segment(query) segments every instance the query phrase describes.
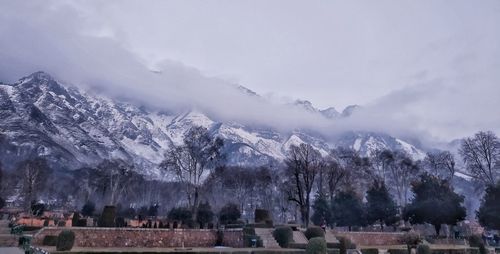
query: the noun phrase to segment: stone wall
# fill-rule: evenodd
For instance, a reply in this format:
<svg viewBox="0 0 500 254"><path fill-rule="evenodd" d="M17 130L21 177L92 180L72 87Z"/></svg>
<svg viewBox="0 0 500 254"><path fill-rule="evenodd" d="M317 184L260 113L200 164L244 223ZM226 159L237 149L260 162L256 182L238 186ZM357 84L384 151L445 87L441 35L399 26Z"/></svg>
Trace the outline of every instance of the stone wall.
<svg viewBox="0 0 500 254"><path fill-rule="evenodd" d="M346 237L359 246L368 246L389 245L398 245L403 244L402 239L403 233L373 232L338 232L334 234L337 237Z"/></svg>
<svg viewBox="0 0 500 254"><path fill-rule="evenodd" d="M203 229L154 229L132 228L107 228L73 227L67 228L45 227L35 235L33 240L36 245L41 245L44 237L47 235L57 235L63 230L72 230L75 234L75 246L80 247L161 247L165 248L174 247L182 247L184 242L184 247L214 247L216 240L216 231ZM241 229L228 229L224 231L224 245L231 247L243 247L243 233Z"/></svg>

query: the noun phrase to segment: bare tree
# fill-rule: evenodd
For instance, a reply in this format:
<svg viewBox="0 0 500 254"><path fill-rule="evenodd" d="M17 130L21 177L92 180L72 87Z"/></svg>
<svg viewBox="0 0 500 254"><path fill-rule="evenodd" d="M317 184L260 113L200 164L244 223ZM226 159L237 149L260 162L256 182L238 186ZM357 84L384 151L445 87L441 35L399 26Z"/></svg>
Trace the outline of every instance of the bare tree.
<svg viewBox="0 0 500 254"><path fill-rule="evenodd" d="M338 187L342 187L348 188L361 194L365 192L368 185L367 180L371 178L372 176L371 164L368 158L362 157L356 150L349 148L341 147L332 150L328 159L334 162L330 169L334 170L332 173L335 172L335 163L337 164L336 177L337 175L337 180L341 180L337 186Z"/></svg>
<svg viewBox="0 0 500 254"><path fill-rule="evenodd" d="M350 176L349 177L350 172L338 162L334 160L330 160L324 164L323 171L323 176L327 183L328 196L331 202L332 201L336 192L340 187L346 183Z"/></svg>
<svg viewBox="0 0 500 254"><path fill-rule="evenodd" d="M202 185L210 170L214 168L223 158L221 151L223 144L222 139L212 137L207 129L203 127L195 126L190 129L186 134L183 140L184 144L179 146L173 146L166 152L165 159L159 166L176 177L178 181L186 185L188 202L191 208L194 222L196 220L199 204L199 192Z"/></svg>
<svg viewBox="0 0 500 254"><path fill-rule="evenodd" d="M98 165L96 175L92 177L95 179L94 183L99 190L105 195L109 195L109 204L115 205L119 202L120 198L124 195L126 191L130 191L131 183L136 179L133 171L133 167L124 161L122 160L105 160Z"/></svg>
<svg viewBox="0 0 500 254"><path fill-rule="evenodd" d="M378 178L384 182L386 181L386 178L390 169L390 167L394 162L395 160L393 152L387 149L383 149L385 150L377 150L372 154L371 158L374 175L377 178ZM374 180L378 180L379 179L374 179Z"/></svg>
<svg viewBox="0 0 500 254"><path fill-rule="evenodd" d="M315 180L316 176L323 165L323 159L318 151L308 144L301 144L298 146L291 146L290 148L288 157L285 162L287 166L286 173L288 179L291 185L288 191L288 199L296 203L299 207L301 215L301 219L307 228L310 216L310 196Z"/></svg>
<svg viewBox="0 0 500 254"><path fill-rule="evenodd" d="M411 158L406 154L402 152L395 152L394 154L395 158L394 162L389 165L388 182L392 185L396 192L398 199L398 204L401 206L406 206L408 199L408 195L410 191L411 183L418 175L417 175L420 169L417 163Z"/></svg>
<svg viewBox="0 0 500 254"><path fill-rule="evenodd" d="M26 211L30 211L32 202L36 202L39 196L40 192L42 192L45 187L45 183L48 177L49 169L46 160L41 158L37 158L32 160L27 160L21 163L18 169L21 178L22 190L24 200L24 204Z"/></svg>
<svg viewBox="0 0 500 254"><path fill-rule="evenodd" d="M439 152L433 152L427 153L426 157L423 163L426 168L430 171L430 173L440 178L450 180L452 179L455 173L455 161L453 155L448 151L441 151Z"/></svg>
<svg viewBox="0 0 500 254"><path fill-rule="evenodd" d="M462 157L466 167L473 177L486 185L491 185L495 184L499 177L500 173L500 143L498 137L493 132L489 131L485 132L482 131L477 133L472 137L463 139L459 152Z"/></svg>

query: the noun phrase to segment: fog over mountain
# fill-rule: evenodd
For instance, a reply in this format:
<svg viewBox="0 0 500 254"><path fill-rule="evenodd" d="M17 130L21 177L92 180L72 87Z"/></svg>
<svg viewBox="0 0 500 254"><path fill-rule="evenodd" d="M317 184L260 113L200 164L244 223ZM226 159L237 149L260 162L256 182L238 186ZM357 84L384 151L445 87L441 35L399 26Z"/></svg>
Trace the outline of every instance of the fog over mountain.
<svg viewBox="0 0 500 254"><path fill-rule="evenodd" d="M116 99L134 101L137 106L147 106L152 112L165 110L178 113L194 110L201 112L217 122L232 122L254 127L269 127L287 133L305 129L334 139L350 131L385 133L402 139L419 139L426 145L450 141L483 129L500 130L500 115L494 112L500 107L500 33L497 28L500 18L500 5L498 1L482 1L478 3L463 1L424 3L418 8L411 3L380 3L386 13L378 6L369 3L365 8L345 3L327 3L319 1L305 7L298 2L278 1L268 6L263 2L243 2L240 7L226 1L207 9L188 4L155 1L140 2L48 1L30 2L1 0L0 20L0 81L10 84L37 71L44 71L62 83L72 85ZM298 13L313 13L318 11L316 19L292 21ZM312 102L300 104L311 108L289 106L298 99ZM351 112L352 106L343 112L350 117L341 117L343 108L355 104L362 105ZM240 86L246 87L257 94L243 92ZM312 42L327 41L318 45Z"/></svg>

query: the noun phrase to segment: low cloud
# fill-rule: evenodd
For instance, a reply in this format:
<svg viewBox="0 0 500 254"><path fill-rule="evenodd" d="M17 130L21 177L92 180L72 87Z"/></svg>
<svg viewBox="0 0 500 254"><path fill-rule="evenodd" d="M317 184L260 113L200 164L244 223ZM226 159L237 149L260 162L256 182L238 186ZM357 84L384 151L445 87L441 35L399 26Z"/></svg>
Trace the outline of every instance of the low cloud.
<svg viewBox="0 0 500 254"><path fill-rule="evenodd" d="M419 137L425 141L438 140L449 140L471 134L477 130L486 129L500 131L500 116L498 112L500 105L500 65L498 44L491 43L499 40L484 40L486 44L478 44L494 54L489 57L484 55L464 54L450 63L461 75L452 75L448 73L440 73L438 68L429 70L423 64L409 80L407 86L393 91L373 102L365 105L349 118L333 121L309 112L261 97L244 94L235 83L216 77L207 77L197 70L174 61L164 61L157 64L154 72L120 40L120 33L100 23L98 18L77 4L66 4L55 1L32 2L0 0L3 11L0 16L0 81L12 82L35 71L46 71L63 82L83 87L98 89L104 93L123 98L163 110L180 110L188 108L198 109L219 120L232 121L261 126L271 126L280 130L311 129L328 136L351 130L380 131L400 136ZM487 66L477 66L486 59Z"/></svg>

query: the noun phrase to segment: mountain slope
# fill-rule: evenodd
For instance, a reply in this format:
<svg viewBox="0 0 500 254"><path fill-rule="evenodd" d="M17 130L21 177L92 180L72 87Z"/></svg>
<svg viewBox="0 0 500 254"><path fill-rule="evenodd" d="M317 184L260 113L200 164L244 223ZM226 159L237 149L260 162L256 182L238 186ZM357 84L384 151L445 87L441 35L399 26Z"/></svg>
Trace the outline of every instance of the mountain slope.
<svg viewBox="0 0 500 254"><path fill-rule="evenodd" d="M146 175L155 175L159 173L157 166L169 146L181 144L184 133L193 125L202 125L225 140L225 150L229 164L242 165L273 165L283 160L290 146L305 143L311 144L323 154L327 154L330 148L340 145L354 148L364 155L369 155L373 150L382 148L403 150L416 158L421 158L423 152L407 142L383 134L371 133L347 133L337 140L328 140L313 132L302 130L284 133L272 129L247 126L232 122L219 122L198 111L172 112L153 111L137 105L116 100L59 83L46 73L38 72L21 79L13 84L0 84L0 160L5 165L12 168L19 161L36 156L46 157L54 168L73 169L87 165L95 165L104 159L120 158L135 164L138 171ZM315 109L310 102L302 102L296 105L305 107L314 114L319 113L333 121L342 115L332 108L322 111ZM252 91L242 87L241 91L248 94Z"/></svg>

